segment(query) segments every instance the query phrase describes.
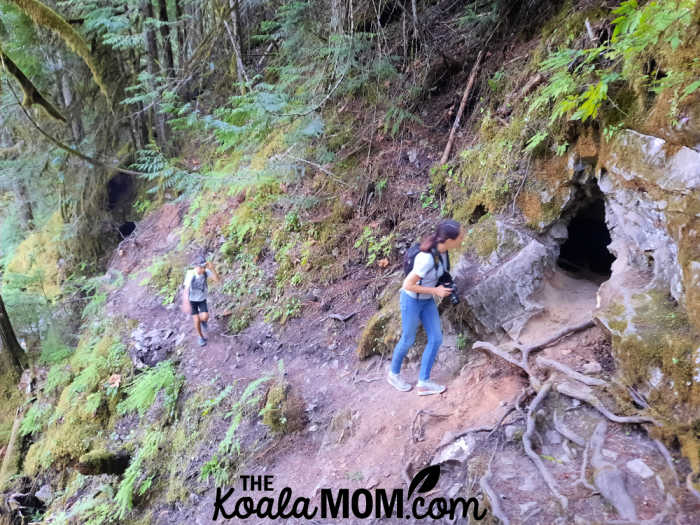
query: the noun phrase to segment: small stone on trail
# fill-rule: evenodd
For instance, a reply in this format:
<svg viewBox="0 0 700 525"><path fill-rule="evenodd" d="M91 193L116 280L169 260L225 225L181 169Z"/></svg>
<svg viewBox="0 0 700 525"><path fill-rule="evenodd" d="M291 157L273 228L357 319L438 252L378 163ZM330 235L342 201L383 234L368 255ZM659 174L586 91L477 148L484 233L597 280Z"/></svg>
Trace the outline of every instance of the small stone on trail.
<svg viewBox="0 0 700 525"><path fill-rule="evenodd" d="M637 458L629 461L626 464L627 469L638 476L644 479L647 479L654 475L654 473L641 459Z"/></svg>
<svg viewBox="0 0 700 525"><path fill-rule="evenodd" d="M601 449L601 454L605 457L612 460L616 460L618 456L619 455L615 452L607 449Z"/></svg>
<svg viewBox="0 0 700 525"><path fill-rule="evenodd" d="M584 374L597 374L601 372L602 371L602 367L599 362L593 361L587 363L583 365L582 369Z"/></svg>

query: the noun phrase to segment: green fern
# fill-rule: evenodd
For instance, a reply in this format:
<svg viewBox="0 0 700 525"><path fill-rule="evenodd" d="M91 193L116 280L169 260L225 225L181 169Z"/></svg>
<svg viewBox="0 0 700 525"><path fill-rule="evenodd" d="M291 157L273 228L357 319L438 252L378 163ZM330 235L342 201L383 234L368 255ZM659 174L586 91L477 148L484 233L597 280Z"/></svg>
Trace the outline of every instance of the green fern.
<svg viewBox="0 0 700 525"><path fill-rule="evenodd" d="M184 381L183 376L177 374L171 361L167 360L159 363L154 367L147 370L135 378L126 388L127 397L116 406L119 414L137 411L142 416L152 405L159 391L163 390L165 396L164 400L166 413L170 416L174 410L176 401Z"/></svg>

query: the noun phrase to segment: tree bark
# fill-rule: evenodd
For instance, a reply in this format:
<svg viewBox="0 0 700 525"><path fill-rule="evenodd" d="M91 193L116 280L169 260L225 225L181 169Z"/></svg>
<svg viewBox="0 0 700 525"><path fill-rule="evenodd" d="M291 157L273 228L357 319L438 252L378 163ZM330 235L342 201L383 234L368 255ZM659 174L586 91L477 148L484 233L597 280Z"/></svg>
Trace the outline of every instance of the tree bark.
<svg viewBox="0 0 700 525"><path fill-rule="evenodd" d="M147 19L154 19L154 12L151 0L145 0L141 5L141 12L143 19L144 26L143 30L147 53L147 71L151 77L150 84L153 92L156 93L156 86L153 79L159 72L158 65L158 50L155 32L152 27L146 25ZM152 107L153 121L154 121L157 135L157 143L163 153L167 156L168 152L168 140L165 122L165 117L160 112L160 97L156 95L156 99Z"/></svg>
<svg viewBox="0 0 700 525"><path fill-rule="evenodd" d="M184 21L183 19L182 0L175 0L175 14L177 25L178 56L178 66L182 69L187 57L185 49L184 26L183 28Z"/></svg>
<svg viewBox="0 0 700 525"><path fill-rule="evenodd" d="M16 184L16 193L20 206L24 224L30 231L35 229L33 211L28 195L26 186L22 180L18 180Z"/></svg>
<svg viewBox="0 0 700 525"><path fill-rule="evenodd" d="M2 341L2 349L0 349L0 360L3 369L14 375L19 379L23 371L24 352L17 339L0 294L0 338Z"/></svg>
<svg viewBox="0 0 700 525"><path fill-rule="evenodd" d="M167 71L172 74L174 67L174 62L171 38L170 37L170 28L168 24L167 4L166 0L158 0L159 10L159 16L160 20L163 24L160 29L161 34L163 41L163 46Z"/></svg>

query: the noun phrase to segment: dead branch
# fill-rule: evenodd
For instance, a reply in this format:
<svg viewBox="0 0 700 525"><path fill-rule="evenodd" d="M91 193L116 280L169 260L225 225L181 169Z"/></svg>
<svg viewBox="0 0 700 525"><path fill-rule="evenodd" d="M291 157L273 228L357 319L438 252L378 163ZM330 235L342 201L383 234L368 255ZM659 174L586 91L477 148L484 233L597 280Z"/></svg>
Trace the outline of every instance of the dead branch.
<svg viewBox="0 0 700 525"><path fill-rule="evenodd" d="M658 422L651 418L646 416L618 416L610 412L594 394L589 387L578 384L576 385L569 382L564 382L556 385L556 389L560 393L587 403L597 409L604 416L611 421L619 423L651 423L659 427Z"/></svg>
<svg viewBox="0 0 700 525"><path fill-rule="evenodd" d="M498 430L505 419L509 414L516 410L515 406L510 406L512 407L509 407L501 418L498 422L489 433L487 436L487 440L489 438Z"/></svg>
<svg viewBox="0 0 700 525"><path fill-rule="evenodd" d="M559 501L562 508L566 509L568 505L568 499L559 493L555 480L546 468L539 456L532 448L532 437L535 430L535 412L550 391L552 386L552 381L550 380L543 384L537 395L533 400L528 409L526 431L522 439L525 451L537 468L550 490Z"/></svg>
<svg viewBox="0 0 700 525"><path fill-rule="evenodd" d="M553 414L553 420L555 428L559 433L567 439L571 441L581 447L586 447L586 440L567 427L565 425L558 417L558 412L555 410Z"/></svg>
<svg viewBox="0 0 700 525"><path fill-rule="evenodd" d="M455 134L460 122L464 109L478 70L484 50L480 50L478 54L478 55L469 77L466 88L465 88L455 120L451 129L447 144L440 160L441 165L446 163L449 157L454 140Z"/></svg>
<svg viewBox="0 0 700 525"><path fill-rule="evenodd" d="M575 371L562 363L539 356L536 359L537 364L544 367L555 369L573 379L583 383L589 386L607 386L608 382L597 378L590 377Z"/></svg>

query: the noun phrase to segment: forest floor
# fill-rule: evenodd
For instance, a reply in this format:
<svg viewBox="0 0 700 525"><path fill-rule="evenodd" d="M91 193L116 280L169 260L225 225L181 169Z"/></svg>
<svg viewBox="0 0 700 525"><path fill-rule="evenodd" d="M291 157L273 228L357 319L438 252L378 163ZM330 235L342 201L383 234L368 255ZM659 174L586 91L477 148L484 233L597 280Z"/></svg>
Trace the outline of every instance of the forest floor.
<svg viewBox="0 0 700 525"><path fill-rule="evenodd" d="M393 389L384 379L390 356L375 356L360 362L355 351L359 335L375 310L373 297L382 286L360 264L350 280L342 280L322 290L317 300L306 302L302 317L288 320L284 325L263 323L259 318L238 335L227 334L221 312L212 306L208 345L199 348L190 318L174 304L163 306L160 299L141 283L150 259L173 250L178 245L183 205L168 204L143 220L126 248L115 254L109 269L122 271L126 277L123 287L109 295L106 314L136 320L142 330L173 329L181 343L179 371L186 377L185 397L213 381L218 391L237 380L247 383L275 369L280 358L292 391L303 400L306 418L303 429L275 438L261 423L241 430L243 442L256 442L237 474L273 475L273 493L264 494L276 498L282 487L291 487L293 498L308 497L317 506L321 488L342 489L406 488L409 479L423 467L437 461L453 467L444 478L452 480L439 490L447 491L456 478L462 476L461 496L475 495L475 477L467 487L463 473L472 476L465 457L445 457L446 443L466 429L498 424L528 383L522 371L478 350L457 350L457 335L447 321L443 321L444 340L430 378L448 387L443 394L423 397ZM699 510L697 503L675 493L674 506L666 499L673 475L645 432L613 423L606 452L624 469L625 462L639 459L658 475L650 480L625 471L629 486L637 487L632 494L641 519L672 515L678 524L693 523L691 516ZM493 484L504 499L502 504L514 523L567 523L551 505L553 498L518 441L505 442L496 458ZM559 269L550 275L537 299L546 310L529 321L520 335L520 344L541 341L558 330L590 319L600 282L577 278ZM616 519L615 511L601 496L575 485L582 453L572 453L565 441L548 430L539 443L541 456L551 459L553 476L569 489L569 497L588 523ZM537 354L579 369L586 363L599 363L603 375L609 377L615 369L605 334L595 326L566 338ZM155 523L210 523L217 490L211 480L207 489L193 480L189 502L158 507ZM193 447L193 460L182 474L188 479L196 476L229 425L222 420L205 443ZM571 426L588 435L599 418L592 409L575 404L565 410L580 410ZM415 384L419 363L403 361L402 376ZM344 322L328 317L334 313L344 317L353 311L357 313ZM491 455L492 443L482 442L479 450Z"/></svg>

